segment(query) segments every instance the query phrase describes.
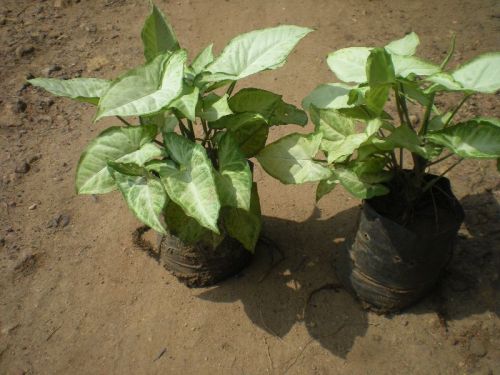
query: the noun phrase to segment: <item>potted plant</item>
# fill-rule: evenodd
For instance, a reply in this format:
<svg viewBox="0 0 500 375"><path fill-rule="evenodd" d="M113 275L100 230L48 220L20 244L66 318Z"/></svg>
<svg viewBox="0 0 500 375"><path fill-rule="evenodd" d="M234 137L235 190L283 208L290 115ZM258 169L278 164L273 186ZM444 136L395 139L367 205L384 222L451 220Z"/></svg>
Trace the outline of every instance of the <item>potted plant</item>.
<svg viewBox="0 0 500 375"><path fill-rule="evenodd" d="M283 25L242 34L231 40L218 57L214 57L211 44L203 50L187 65L187 52L181 48L172 28L160 10L152 4L152 10L145 22L142 33L146 63L125 73L111 81L92 78L58 79L36 78L29 81L32 85L42 87L53 94L97 105L95 121L114 115L122 124L108 128L91 141L81 156L76 173L76 190L78 194L103 194L119 189L128 206L139 220L163 235L160 251L163 264L189 286L207 286L238 272L248 262L257 242L261 228L260 202L253 178L252 164L248 160L264 147L271 126L295 123L304 126L307 122L307 113L283 101L280 95L254 88L246 88L232 95L237 81L258 72L281 67L295 46L311 29L289 25Z"/></svg>
<svg viewBox="0 0 500 375"><path fill-rule="evenodd" d="M368 306L380 311L398 310L415 302L434 286L441 272L450 260L455 239L464 214L459 203L452 193L449 182L444 176L465 159L498 159L500 155L500 121L495 118L475 118L456 120L457 113L466 100L478 93L494 94L500 87L500 52L483 54L450 71L445 69L453 53L454 43L442 64L438 65L413 56L420 41L414 32L381 48L351 47L332 52L327 59L329 67L343 83L328 83L319 86L303 100L303 108L309 111L315 130L311 135L291 134L267 146L256 157L268 173L283 182L292 184L319 181L316 194L317 201L340 184L355 197L363 200L357 231L345 244L337 262L337 272L340 280ZM449 93L461 94L461 99L450 111L437 108L435 98ZM446 159L454 161L437 175L430 173L429 168ZM421 116L421 122L411 121L411 109ZM394 108L394 119L385 109ZM325 158L315 158L320 151Z"/></svg>

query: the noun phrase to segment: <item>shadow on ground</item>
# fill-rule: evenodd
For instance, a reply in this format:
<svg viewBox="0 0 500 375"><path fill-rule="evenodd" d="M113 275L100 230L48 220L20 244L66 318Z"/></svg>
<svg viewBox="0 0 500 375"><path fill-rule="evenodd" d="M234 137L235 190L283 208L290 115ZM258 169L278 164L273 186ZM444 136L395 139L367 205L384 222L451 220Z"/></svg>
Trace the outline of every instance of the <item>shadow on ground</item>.
<svg viewBox="0 0 500 375"><path fill-rule="evenodd" d="M346 235L355 229L359 208L354 207L325 220L319 220L319 211L315 210L309 219L301 223L276 218L264 217L264 235L277 244L283 253L284 259L262 280L272 261L281 255L268 243L262 243L258 248L253 264L237 277L199 294L199 298L219 303L228 303L240 300L243 304L246 313L253 323L270 334L281 337L285 336L297 322L305 324L311 336L333 354L345 358L351 349L356 337L365 335L368 326L367 313L354 298L342 289L326 288L315 293L306 307L307 299L315 289L337 283L333 265L335 256ZM454 256L435 292L404 313L413 314L435 312L449 320L456 320L487 311L499 314L500 300L500 281L497 274L500 267L500 230L498 226L500 215L500 207L491 193L465 197L461 202L466 213L465 225L461 230Z"/></svg>

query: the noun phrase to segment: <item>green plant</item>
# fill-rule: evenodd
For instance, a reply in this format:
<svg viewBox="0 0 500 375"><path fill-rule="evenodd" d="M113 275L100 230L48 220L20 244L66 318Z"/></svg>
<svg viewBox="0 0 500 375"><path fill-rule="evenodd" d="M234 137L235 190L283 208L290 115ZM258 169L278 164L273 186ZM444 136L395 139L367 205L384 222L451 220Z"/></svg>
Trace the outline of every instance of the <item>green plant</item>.
<svg viewBox="0 0 500 375"><path fill-rule="evenodd" d="M408 212L437 180L466 158L487 159L500 157L500 121L495 118L474 118L456 123L455 116L466 100L476 93L495 93L500 87L500 52L488 53L475 58L452 71L445 70L456 45L453 39L450 51L440 66L413 56L419 43L419 38L414 32L392 42L383 48L352 47L339 50L328 55L327 64L341 81L357 84L329 83L320 85L303 100L303 108L308 110L315 127L314 133L307 135L291 134L269 145L258 154L257 158L267 172L284 183L298 183L319 181L316 196L318 200L333 189L339 183L357 198L365 199L389 193L391 186L397 186L398 195ZM441 112L436 105L435 96L451 93L460 93L463 99L450 111ZM440 176L430 180L424 177L429 167L453 155L460 157ZM410 108L421 111L423 117L419 126L411 121ZM406 170L404 164L405 150L410 151L413 162L413 170ZM394 120L385 110L387 105L394 105L399 115ZM320 150L325 155L324 160L315 158Z"/></svg>
<svg viewBox="0 0 500 375"><path fill-rule="evenodd" d="M254 249L261 227L259 196L253 182L251 166L247 159L253 156L264 147L271 126L293 123L304 126L307 122L307 113L283 101L279 95L261 89L247 88L232 95L237 81L258 72L281 67L296 44L312 30L306 28L286 25L250 32L234 38L218 57L214 57L211 45L202 50L190 64L186 65L187 53L180 46L171 26L158 8L152 4L152 11L145 22L142 32L146 64L131 70L112 81L90 78L80 78L65 80L38 78L30 80L31 85L39 86L54 94L97 105L96 121L108 116L116 116L124 125L109 127L90 143L80 158L76 174L76 189L78 194L100 194L119 189L132 212L145 224L163 234L170 232L188 243L203 241L216 246L226 234L237 239L250 251ZM138 116L139 124L133 125L123 117ZM221 96L213 91L225 87L229 86Z"/></svg>

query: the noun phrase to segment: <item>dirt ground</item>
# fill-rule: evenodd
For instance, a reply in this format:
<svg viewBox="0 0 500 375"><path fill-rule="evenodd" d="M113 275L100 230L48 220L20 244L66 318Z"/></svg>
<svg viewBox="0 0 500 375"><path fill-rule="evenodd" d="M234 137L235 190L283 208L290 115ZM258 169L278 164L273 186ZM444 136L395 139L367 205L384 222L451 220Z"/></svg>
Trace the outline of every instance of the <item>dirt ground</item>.
<svg viewBox="0 0 500 375"><path fill-rule="evenodd" d="M455 192L463 204L467 215L453 260L435 293L401 314L381 316L366 311L345 291L322 290L304 309L310 291L336 280L333 264L337 250L356 222L359 204L340 188L314 206L314 185L283 186L255 167L264 217L264 233L282 248L286 258L261 282L271 263L270 248L260 245L252 265L235 278L208 289L188 289L132 244L131 232L139 226L118 193L98 197L74 195L75 166L86 143L114 121L92 124L92 106L52 97L23 83L30 76L73 77L81 75L111 78L143 61L140 32L148 8L145 0L26 1L0 0L0 374L495 374L500 374L500 181L493 162L466 162L451 174ZM314 0L289 1L156 0L158 5L167 13L183 47L194 53L213 41L218 52L235 34L285 22L318 29L301 42L284 68L248 78L238 87L255 86L283 94L286 100L297 105L317 84L336 80L325 64L325 55L335 49L355 45L382 45L413 30L421 36L421 55L438 63L444 57L452 33L457 33L457 48L452 67L481 52L500 50L500 4L497 0L387 1ZM459 115L499 115L499 95L473 97ZM271 139L300 128L273 129Z"/></svg>

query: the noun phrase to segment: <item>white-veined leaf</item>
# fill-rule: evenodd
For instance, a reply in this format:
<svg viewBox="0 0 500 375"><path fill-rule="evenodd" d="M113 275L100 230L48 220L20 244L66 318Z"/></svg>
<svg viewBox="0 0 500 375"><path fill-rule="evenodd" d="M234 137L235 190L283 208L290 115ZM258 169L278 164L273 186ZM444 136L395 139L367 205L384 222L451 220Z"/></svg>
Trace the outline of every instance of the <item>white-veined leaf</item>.
<svg viewBox="0 0 500 375"><path fill-rule="evenodd" d="M151 114L159 111L168 105L181 94L183 85L183 78L184 64L187 57L185 50L179 50L172 54L166 54L157 56L154 60L147 64L138 68L132 70L117 80L113 84L101 99L99 103L98 112L96 116L96 121L105 116L130 116Z"/></svg>
<svg viewBox="0 0 500 375"><path fill-rule="evenodd" d="M170 107L174 108L181 112L188 120L194 121L196 117L196 107L198 102L199 96L199 89L196 87L184 85L181 95L170 104Z"/></svg>
<svg viewBox="0 0 500 375"><path fill-rule="evenodd" d="M285 62L287 57L291 52L297 43L313 29L289 25L282 25L275 27L252 31L235 37L224 49L220 56L219 56L205 69L212 74L211 80L217 81L230 79L231 80L238 80L261 71L269 69L275 69L281 67Z"/></svg>
<svg viewBox="0 0 500 375"><path fill-rule="evenodd" d="M434 74L440 72L440 67L432 63L425 61L413 56L408 56L392 55L392 62L393 62L396 75L404 78L412 74L419 76L429 76Z"/></svg>
<svg viewBox="0 0 500 375"><path fill-rule="evenodd" d="M349 47L330 53L327 58L327 63L330 68L341 81L350 82L363 83L367 81L366 68L366 63L371 49L366 47Z"/></svg>
<svg viewBox="0 0 500 375"><path fill-rule="evenodd" d="M216 180L220 200L222 206L227 206L239 208L248 211L250 208L250 200L252 184L252 174L245 155L240 151L237 143L229 133L225 133L221 138L218 144L218 151L219 171Z"/></svg>
<svg viewBox="0 0 500 375"><path fill-rule="evenodd" d="M498 119L494 119L478 118L451 126L438 131L429 132L426 137L430 141L448 148L454 153L464 158L500 158L500 125Z"/></svg>
<svg viewBox="0 0 500 375"><path fill-rule="evenodd" d="M127 204L131 210L140 221L162 234L167 234L161 219L162 211L166 204L168 199L162 184L156 177L152 176L143 168L144 174L139 176L136 169L139 168L136 164L131 174L127 174L127 170L130 165L126 164L112 162L108 162L108 169L115 182L122 194Z"/></svg>
<svg viewBox="0 0 500 375"><path fill-rule="evenodd" d="M460 84L465 89L485 93L494 93L500 89L500 52L482 54L467 62L454 71L452 74L453 79Z"/></svg>
<svg viewBox="0 0 500 375"><path fill-rule="evenodd" d="M202 226L211 230L216 233L219 233L217 222L220 208L220 204L216 188L214 177L214 170L205 150L201 145L194 143L183 137L175 133L167 133L164 138L165 146L170 157L179 165L178 169L165 166L158 170L161 180L165 187L169 197L184 210L187 215L197 220Z"/></svg>
<svg viewBox="0 0 500 375"><path fill-rule="evenodd" d="M65 80L50 78L35 78L27 81L32 85L43 88L52 94L94 104L98 104L100 96L103 96L110 86L112 81L94 78L77 78Z"/></svg>
<svg viewBox="0 0 500 375"><path fill-rule="evenodd" d="M193 72L195 76L201 73L205 67L209 64L213 62L214 58L212 50L213 48L213 44L211 44L201 51L193 61L190 67Z"/></svg>
<svg viewBox="0 0 500 375"><path fill-rule="evenodd" d="M372 184L362 181L357 174L353 171L346 168L340 167L333 170L333 175L337 178L344 188L350 192L354 196L359 199L368 199L376 196L388 194L389 190L386 186L379 184Z"/></svg>
<svg viewBox="0 0 500 375"><path fill-rule="evenodd" d="M419 38L417 34L412 32L399 39L391 42L384 47L390 54L409 56L414 55L418 46L420 42Z"/></svg>
<svg viewBox="0 0 500 375"><path fill-rule="evenodd" d="M314 158L318 152L322 137L322 134L316 134L304 135L295 133L286 136L273 143L266 146L256 157L266 172L286 184L297 184L318 181L327 178L331 175L331 171L314 160Z"/></svg>
<svg viewBox="0 0 500 375"><path fill-rule="evenodd" d="M225 116L229 115L233 113L230 108L228 104L228 95L219 96L213 93L211 93L203 98L201 109L201 113L198 114L200 117L209 122L213 122Z"/></svg>
<svg viewBox="0 0 500 375"><path fill-rule="evenodd" d="M145 125L138 127L112 127L105 130L87 146L79 161L76 173L76 189L78 194L103 194L114 190L116 186L108 171L107 165L109 161L114 161L122 163L133 163L142 165L148 161L161 156L163 152L151 142L157 134L156 126L152 125Z"/></svg>

